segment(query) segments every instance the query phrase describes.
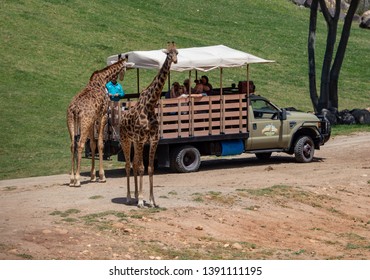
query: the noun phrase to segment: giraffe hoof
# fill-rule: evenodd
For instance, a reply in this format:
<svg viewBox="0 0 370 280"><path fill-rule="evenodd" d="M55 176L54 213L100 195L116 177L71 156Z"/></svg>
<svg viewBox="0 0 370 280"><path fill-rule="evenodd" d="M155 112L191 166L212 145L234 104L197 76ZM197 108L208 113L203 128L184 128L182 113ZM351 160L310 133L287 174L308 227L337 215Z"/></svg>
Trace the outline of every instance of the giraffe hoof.
<svg viewBox="0 0 370 280"><path fill-rule="evenodd" d="M160 208L159 205L155 204L148 204L148 207L151 208Z"/></svg>
<svg viewBox="0 0 370 280"><path fill-rule="evenodd" d="M69 187L74 187L75 185L75 180L74 179L70 179Z"/></svg>
<svg viewBox="0 0 370 280"><path fill-rule="evenodd" d="M106 183L106 178L104 177L99 179L99 183Z"/></svg>
<svg viewBox="0 0 370 280"><path fill-rule="evenodd" d="M142 209L145 208L144 202L143 201L139 201L137 205L137 207Z"/></svg>
<svg viewBox="0 0 370 280"><path fill-rule="evenodd" d="M91 176L90 182L91 181L92 182L96 182L97 181L96 176Z"/></svg>

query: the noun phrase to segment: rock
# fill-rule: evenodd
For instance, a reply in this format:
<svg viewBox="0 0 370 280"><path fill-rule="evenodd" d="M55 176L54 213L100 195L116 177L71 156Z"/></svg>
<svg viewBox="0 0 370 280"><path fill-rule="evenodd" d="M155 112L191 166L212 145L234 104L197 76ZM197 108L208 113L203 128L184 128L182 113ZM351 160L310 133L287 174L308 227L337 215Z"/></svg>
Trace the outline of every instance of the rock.
<svg viewBox="0 0 370 280"><path fill-rule="evenodd" d="M114 228L119 229L123 229L124 228L124 224L119 222L115 223L111 226Z"/></svg>
<svg viewBox="0 0 370 280"><path fill-rule="evenodd" d="M66 229L59 228L55 229L56 232L61 235L65 235L68 234L68 230Z"/></svg>
<svg viewBox="0 0 370 280"><path fill-rule="evenodd" d="M306 4L306 0L292 0L292 2L300 6L304 6Z"/></svg>
<svg viewBox="0 0 370 280"><path fill-rule="evenodd" d="M234 249L241 250L243 248L241 244L237 243L233 243L235 244L232 244L232 248Z"/></svg>
<svg viewBox="0 0 370 280"><path fill-rule="evenodd" d="M364 109L354 109L349 112L353 115L354 119L355 117L355 122L358 124L370 124L370 112L368 110Z"/></svg>
<svg viewBox="0 0 370 280"><path fill-rule="evenodd" d="M203 230L203 227L202 226L198 226L194 229L199 230Z"/></svg>
<svg viewBox="0 0 370 280"><path fill-rule="evenodd" d="M360 24L358 25L362 28L370 29L370 10L366 11L362 14L362 15L360 19Z"/></svg>
<svg viewBox="0 0 370 280"><path fill-rule="evenodd" d="M336 125L338 123L337 118L337 109L335 108L331 108L327 109L322 109L321 114L329 121L331 125Z"/></svg>
<svg viewBox="0 0 370 280"><path fill-rule="evenodd" d="M350 110L343 110L338 113L338 120L339 124L345 124L347 125L356 124L356 122L355 117L348 111Z"/></svg>
<svg viewBox="0 0 370 280"><path fill-rule="evenodd" d="M44 234L48 234L52 233L52 231L47 229L46 229L41 232Z"/></svg>
<svg viewBox="0 0 370 280"><path fill-rule="evenodd" d="M273 167L269 166L265 168L265 171L270 171L274 170Z"/></svg>

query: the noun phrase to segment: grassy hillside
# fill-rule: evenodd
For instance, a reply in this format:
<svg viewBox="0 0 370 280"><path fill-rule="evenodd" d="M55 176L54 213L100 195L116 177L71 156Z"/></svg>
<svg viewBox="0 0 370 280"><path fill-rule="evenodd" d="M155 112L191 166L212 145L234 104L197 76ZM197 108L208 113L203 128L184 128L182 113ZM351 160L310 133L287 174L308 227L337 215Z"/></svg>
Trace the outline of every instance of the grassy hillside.
<svg viewBox="0 0 370 280"><path fill-rule="evenodd" d="M312 110L308 93L307 62L307 36L309 11L298 7L285 0L184 1L155 0L151 1L135 0L116 1L112 0L89 1L77 0L3 0L0 12L1 33L0 92L0 179L63 173L69 172L69 138L66 126L66 109L72 97L85 86L92 72L105 66L105 60L109 55L130 50L146 50L164 48L166 41L175 41L179 47L187 47L223 44L278 62L272 65L253 66L251 79L256 82L258 93L266 96L281 106L292 106L305 110ZM340 85L340 109L370 106L369 65L370 35L367 30L359 29L356 23L353 28L341 74ZM317 47L318 53L317 62L321 62L325 41L325 25L320 16ZM245 71L225 70L225 83L235 82L245 79ZM134 75L129 72L123 84L126 91L133 92L136 86ZM144 78L142 86L151 80L155 73L149 71ZM217 87L218 71L208 74ZM175 78L184 79L180 75Z"/></svg>

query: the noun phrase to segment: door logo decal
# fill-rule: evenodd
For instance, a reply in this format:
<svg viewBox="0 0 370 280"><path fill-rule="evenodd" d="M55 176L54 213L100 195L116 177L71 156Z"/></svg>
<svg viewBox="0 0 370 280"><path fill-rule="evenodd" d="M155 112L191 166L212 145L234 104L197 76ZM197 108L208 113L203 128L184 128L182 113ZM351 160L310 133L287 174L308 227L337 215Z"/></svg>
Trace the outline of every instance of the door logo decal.
<svg viewBox="0 0 370 280"><path fill-rule="evenodd" d="M273 124L268 124L263 128L262 133L263 135L268 136L272 136L276 134L277 134L278 130Z"/></svg>

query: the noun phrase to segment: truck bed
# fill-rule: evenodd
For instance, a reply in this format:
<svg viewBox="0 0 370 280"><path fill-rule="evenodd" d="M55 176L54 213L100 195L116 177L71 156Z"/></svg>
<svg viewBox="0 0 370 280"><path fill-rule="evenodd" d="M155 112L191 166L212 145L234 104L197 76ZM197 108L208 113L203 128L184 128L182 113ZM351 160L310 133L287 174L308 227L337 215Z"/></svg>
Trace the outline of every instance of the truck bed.
<svg viewBox="0 0 370 280"><path fill-rule="evenodd" d="M167 143L188 138L208 137L213 138L222 135L224 136L229 135L233 138L238 138L243 134L248 133L247 118L247 100L245 94L229 94L225 95L217 95L197 97L184 97L173 99L160 99L158 106L156 110L159 118L160 128L160 143L165 142ZM106 126L104 139L107 140L119 141L119 125L122 112L136 103L136 100L126 100L124 98L122 102L110 103L110 112L109 117L110 131Z"/></svg>

